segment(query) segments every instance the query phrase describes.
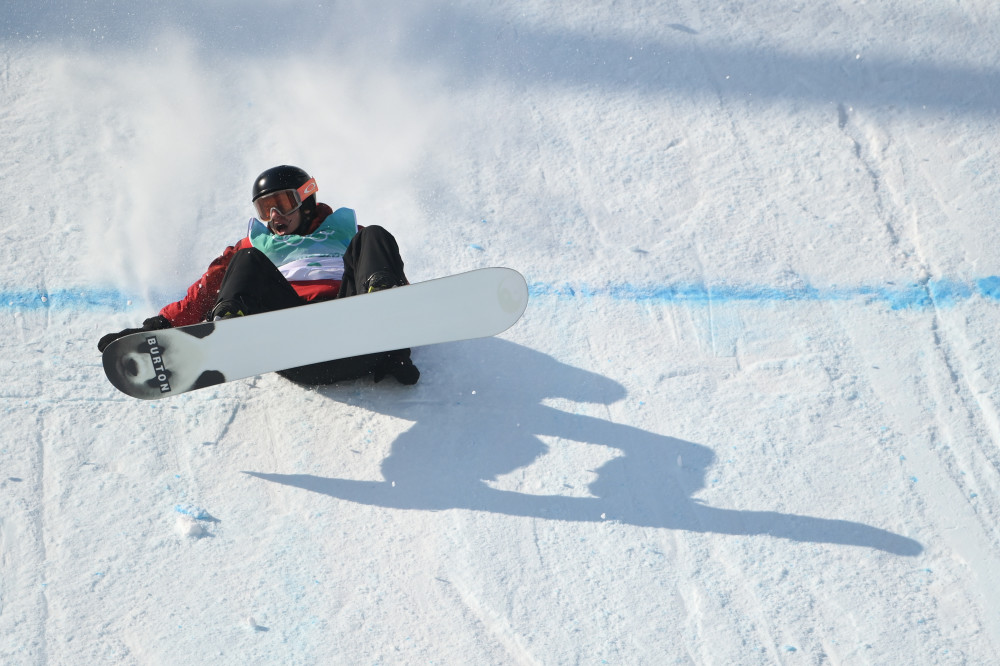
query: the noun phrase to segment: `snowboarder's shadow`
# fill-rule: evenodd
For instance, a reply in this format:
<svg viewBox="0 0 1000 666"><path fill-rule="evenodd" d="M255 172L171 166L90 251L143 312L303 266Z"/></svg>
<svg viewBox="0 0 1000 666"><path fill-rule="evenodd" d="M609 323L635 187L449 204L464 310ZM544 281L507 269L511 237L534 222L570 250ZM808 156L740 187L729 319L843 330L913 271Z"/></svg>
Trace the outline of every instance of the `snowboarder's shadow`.
<svg viewBox="0 0 1000 666"><path fill-rule="evenodd" d="M914 540L863 523L761 511L712 508L692 498L705 485L706 472L716 458L708 447L600 418L567 412L542 404L544 399L563 398L577 403L610 404L626 397L623 386L598 374L566 365L543 354L495 337L429 348L414 354L425 373L417 387L359 393L350 387L327 387L319 390L330 398L412 421L414 425L397 438L381 467L383 482L250 472L252 476L359 503L393 508L425 510L462 509L566 521L617 521L631 525L737 535L765 534L790 540L860 546L913 557L924 548ZM499 489L487 482L528 466L549 450L539 435L599 445L622 452L594 471L598 477L588 486L590 497L530 494Z"/></svg>

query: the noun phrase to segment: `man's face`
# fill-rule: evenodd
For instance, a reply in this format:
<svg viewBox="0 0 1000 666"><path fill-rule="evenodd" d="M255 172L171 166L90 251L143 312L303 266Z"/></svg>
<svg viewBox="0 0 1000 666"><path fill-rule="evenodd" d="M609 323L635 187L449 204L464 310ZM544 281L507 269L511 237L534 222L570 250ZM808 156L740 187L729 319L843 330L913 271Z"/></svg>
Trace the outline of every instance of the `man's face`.
<svg viewBox="0 0 1000 666"><path fill-rule="evenodd" d="M287 215L282 215L276 209L272 209L271 214L270 229L277 235L283 236L295 233L300 228L302 217L302 212L300 208Z"/></svg>

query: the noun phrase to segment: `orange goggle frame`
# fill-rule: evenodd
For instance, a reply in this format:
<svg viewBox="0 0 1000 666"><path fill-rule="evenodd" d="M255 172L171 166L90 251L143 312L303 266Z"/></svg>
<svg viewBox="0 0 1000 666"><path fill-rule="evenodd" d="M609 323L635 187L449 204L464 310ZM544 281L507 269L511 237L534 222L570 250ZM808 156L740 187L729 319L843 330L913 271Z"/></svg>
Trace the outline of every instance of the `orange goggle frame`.
<svg viewBox="0 0 1000 666"><path fill-rule="evenodd" d="M278 191L261 196L253 202L259 219L264 222L270 222L272 215L272 211L276 210L281 216L288 216L300 207L305 199L317 192L318 188L315 179L311 178L299 188Z"/></svg>

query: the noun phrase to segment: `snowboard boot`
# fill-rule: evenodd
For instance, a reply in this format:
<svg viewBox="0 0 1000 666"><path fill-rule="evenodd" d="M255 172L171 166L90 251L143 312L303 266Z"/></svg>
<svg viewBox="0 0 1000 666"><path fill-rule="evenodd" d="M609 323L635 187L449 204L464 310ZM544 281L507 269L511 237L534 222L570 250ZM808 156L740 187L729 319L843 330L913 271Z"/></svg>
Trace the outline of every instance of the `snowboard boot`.
<svg viewBox="0 0 1000 666"><path fill-rule="evenodd" d="M238 298L230 299L221 301L215 305L209 314L208 321L215 321L229 319L236 317L249 315L249 311L242 299Z"/></svg>
<svg viewBox="0 0 1000 666"><path fill-rule="evenodd" d="M404 349L387 353L373 371L373 379L377 383L389 375L393 376L401 385L413 385L419 380L420 372L412 362L409 349Z"/></svg>
<svg viewBox="0 0 1000 666"><path fill-rule="evenodd" d="M399 286L401 286L401 282L388 271L376 271L367 278L364 283L365 289L365 293L371 293Z"/></svg>

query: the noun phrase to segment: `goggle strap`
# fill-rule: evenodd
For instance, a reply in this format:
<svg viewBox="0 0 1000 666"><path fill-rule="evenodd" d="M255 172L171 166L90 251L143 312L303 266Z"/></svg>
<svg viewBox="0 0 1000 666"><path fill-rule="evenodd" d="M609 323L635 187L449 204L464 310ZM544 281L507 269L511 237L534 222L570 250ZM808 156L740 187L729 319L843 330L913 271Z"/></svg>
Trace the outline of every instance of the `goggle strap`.
<svg viewBox="0 0 1000 666"><path fill-rule="evenodd" d="M298 194L300 203L310 196L314 194L318 191L318 187L314 178L311 178L296 190L297 194Z"/></svg>

